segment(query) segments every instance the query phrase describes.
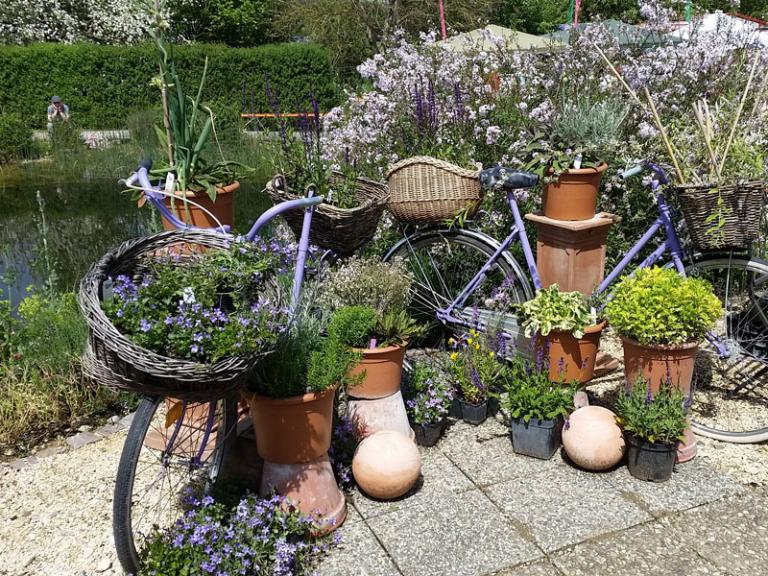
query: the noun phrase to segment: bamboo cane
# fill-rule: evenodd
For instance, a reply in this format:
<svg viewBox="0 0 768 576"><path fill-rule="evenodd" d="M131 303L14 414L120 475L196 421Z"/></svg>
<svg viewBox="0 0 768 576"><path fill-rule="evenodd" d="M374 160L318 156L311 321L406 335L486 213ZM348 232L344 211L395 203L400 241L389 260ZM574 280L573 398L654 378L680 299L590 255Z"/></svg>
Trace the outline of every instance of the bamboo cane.
<svg viewBox="0 0 768 576"><path fill-rule="evenodd" d="M647 87L643 87L644 94L649 105L655 123L670 156L679 184L685 184L685 179L684 174L680 167L675 153L664 126L657 111Z"/></svg>
<svg viewBox="0 0 768 576"><path fill-rule="evenodd" d="M745 102L755 74L760 57L760 52L756 52L750 74L737 110L721 160L718 172L722 173L733 139L735 135Z"/></svg>

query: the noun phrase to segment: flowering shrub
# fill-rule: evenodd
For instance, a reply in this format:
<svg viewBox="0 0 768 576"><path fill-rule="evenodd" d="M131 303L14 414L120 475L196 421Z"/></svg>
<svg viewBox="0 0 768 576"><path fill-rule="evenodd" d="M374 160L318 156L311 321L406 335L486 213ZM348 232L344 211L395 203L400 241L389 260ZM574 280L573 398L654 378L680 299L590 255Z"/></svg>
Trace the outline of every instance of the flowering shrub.
<svg viewBox="0 0 768 576"><path fill-rule="evenodd" d="M454 395L453 388L447 376L435 364L422 360L414 362L406 392L406 408L411 422L418 425L425 425L436 424L444 420L448 414Z"/></svg>
<svg viewBox="0 0 768 576"><path fill-rule="evenodd" d="M322 284L320 299L320 304L333 310L345 306L368 306L373 308L380 314L404 310L410 302L410 290L412 282L412 276L402 262L393 262L385 263L378 259L370 258L353 257L341 265L329 271Z"/></svg>
<svg viewBox="0 0 768 576"><path fill-rule="evenodd" d="M149 537L146 548L140 552L142 573L151 576L192 576L262 574L277 576L298 576L310 574L319 556L333 545L328 539L313 539L312 534L315 525L313 519L302 515L282 496L274 496L268 500L247 496L232 510L208 497L201 500L191 499L189 511L166 531L157 531ZM338 542L339 536L335 535L333 542Z"/></svg>
<svg viewBox="0 0 768 576"><path fill-rule="evenodd" d="M104 301L102 305L108 317L119 330L137 344L163 355L203 362L215 362L224 357L255 352L268 347L284 329L288 310L268 295L268 281L288 268L293 251L289 245L273 240L268 243L262 240L251 243L240 239L233 241L229 250L218 250L183 258L176 256L149 263L147 271L137 279L121 275L113 280L113 297Z"/></svg>
<svg viewBox="0 0 768 576"><path fill-rule="evenodd" d="M487 399L491 388L495 385L503 367L500 361L502 355L497 353L487 335L481 334L472 328L468 333L455 338L451 338L448 342L451 349L448 366L456 386L463 400L469 404L478 405Z"/></svg>

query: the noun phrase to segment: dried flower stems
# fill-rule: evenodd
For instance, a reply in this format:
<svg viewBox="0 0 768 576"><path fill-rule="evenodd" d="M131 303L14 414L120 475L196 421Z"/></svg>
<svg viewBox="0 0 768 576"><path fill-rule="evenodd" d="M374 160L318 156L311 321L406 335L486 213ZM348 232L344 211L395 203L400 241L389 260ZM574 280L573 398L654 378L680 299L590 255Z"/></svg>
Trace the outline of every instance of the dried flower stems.
<svg viewBox="0 0 768 576"><path fill-rule="evenodd" d="M734 119L726 146L722 156L718 171L719 175L722 171L735 135L745 102L755 75L760 58L760 52L756 52L748 80L743 93Z"/></svg>

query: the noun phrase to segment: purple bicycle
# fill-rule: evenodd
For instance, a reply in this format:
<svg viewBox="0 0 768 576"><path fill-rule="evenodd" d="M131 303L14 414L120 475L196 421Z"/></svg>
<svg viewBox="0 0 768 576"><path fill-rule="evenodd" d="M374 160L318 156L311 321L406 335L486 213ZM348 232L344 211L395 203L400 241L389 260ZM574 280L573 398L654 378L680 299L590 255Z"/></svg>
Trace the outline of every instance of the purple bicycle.
<svg viewBox="0 0 768 576"><path fill-rule="evenodd" d="M218 480L227 478L232 462L225 456L235 442L238 419L238 403L235 397L221 398L210 402L194 403L155 396L143 398L136 411L125 441L118 468L113 500L113 532L118 559L126 573L138 574L140 566L139 552L154 527L168 528L184 513L190 493L198 498L214 489ZM292 290L291 309L298 305L302 286L309 262L309 235L314 207L323 201L322 196L315 196L309 189L307 197L282 203L269 209L258 218L245 237L252 241L274 217L289 210L304 210L302 233L298 245ZM164 200L170 194L151 184L148 173L151 164L146 162L124 182L128 188L141 191L156 210L178 229L194 229L178 219L166 206ZM220 225L216 230L223 234L229 234L228 227Z"/></svg>
<svg viewBox="0 0 768 576"><path fill-rule="evenodd" d="M622 275L653 239L660 238L658 245L635 269L657 264L674 266L680 274L699 276L711 282L724 307L724 315L701 349L694 377L695 395L691 411L694 429L698 434L729 442L748 443L768 440L768 262L752 257L748 251L699 254L690 253L679 242L685 223L666 201L663 191L668 179L662 168L650 162L645 162L623 173L626 179L646 169L651 172L658 217L597 288L597 292L605 293L613 282ZM386 254L385 260L398 258L407 261L415 279L413 301L414 313L439 321L445 325L463 328L475 325L487 326L492 320L514 339L521 337L515 316L507 313L500 318L492 303L501 290L512 303L527 301L541 285L534 256L513 191L534 186L537 177L529 173L493 168L480 172L479 179L484 187L504 190L514 220L508 236L501 241L472 229L417 229L410 231ZM527 274L509 250L517 242L521 246L527 268Z"/></svg>

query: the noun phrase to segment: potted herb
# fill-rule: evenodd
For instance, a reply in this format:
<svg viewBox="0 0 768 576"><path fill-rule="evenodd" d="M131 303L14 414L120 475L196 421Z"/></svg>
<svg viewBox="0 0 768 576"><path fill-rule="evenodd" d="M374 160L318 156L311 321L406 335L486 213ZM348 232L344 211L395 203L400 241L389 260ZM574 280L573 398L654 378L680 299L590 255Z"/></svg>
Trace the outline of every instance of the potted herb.
<svg viewBox="0 0 768 576"><path fill-rule="evenodd" d="M361 359L350 370L350 376L359 376L359 380L347 388L347 393L354 398L374 399L387 397L399 391L405 350L409 339L421 333L421 327L403 310L381 314L371 307L365 306L346 306L336 310L328 327L329 337L353 349Z"/></svg>
<svg viewBox="0 0 768 576"><path fill-rule="evenodd" d="M598 322L595 307L591 306L580 292L561 292L556 284L538 291L534 298L521 304L520 309L526 337L536 336L536 346L546 350L549 361L549 377L552 382L575 381L583 383L592 379L601 334L605 325L604 321Z"/></svg>
<svg viewBox="0 0 768 576"><path fill-rule="evenodd" d="M623 340L625 376L630 383L642 377L649 382L652 392L656 393L663 381L679 388L685 395L689 393L697 350L699 342L714 325L722 313L722 307L711 286L704 279L683 277L673 269L656 267L640 270L633 276L624 278L617 286L605 310L609 322Z"/></svg>
<svg viewBox="0 0 768 576"><path fill-rule="evenodd" d="M359 358L350 348L324 332L332 320L312 309L307 297L296 312L291 326L278 337L274 352L258 364L252 375L248 391L242 394L250 405L259 456L265 461L260 490L264 494L274 489L298 502L299 509L304 513L319 514L325 529L332 530L340 525L346 514L344 499L337 485L328 455L331 444L334 401L336 389L356 380L348 372Z"/></svg>
<svg viewBox="0 0 768 576"><path fill-rule="evenodd" d="M542 204L544 216L558 220L584 220L592 218L595 214L601 178L608 166L603 160L604 155L618 142L621 126L627 115L627 106L613 100L594 101L577 97L572 100L563 100L556 116L548 125L537 127L528 148L531 158L525 168L538 174L544 184Z"/></svg>
<svg viewBox="0 0 768 576"><path fill-rule="evenodd" d="M686 415L684 396L681 392L665 384L652 396L650 383L640 377L632 388L619 396L617 402L617 422L623 427L628 439L628 469L633 476L644 481L663 482L670 478L675 464L677 444L683 438L683 434L688 425Z"/></svg>
<svg viewBox="0 0 768 576"><path fill-rule="evenodd" d="M561 434L564 420L573 409L573 401L575 386L564 386L550 381L549 371L536 366L518 356L514 358L505 368L502 381L501 405L510 420L510 429L513 448L516 453L543 459L550 459L561 444Z"/></svg>
<svg viewBox="0 0 768 576"><path fill-rule="evenodd" d="M465 422L475 425L481 424L487 418L489 393L497 382L502 371L502 365L496 355L485 336L472 329L468 333L448 340L451 350L449 357L448 367L459 395L459 404L461 408L461 417Z"/></svg>
<svg viewBox="0 0 768 576"><path fill-rule="evenodd" d="M184 90L181 79L176 70L172 46L166 39L166 28L158 5L155 25L149 29L157 49L159 66L159 76L156 80L161 92L163 115L163 127L154 128L165 153L165 162L161 162L152 172L153 176L165 178L165 191L171 195L166 200L166 204L180 220L198 227L211 228L222 224L232 226L234 218L233 195L240 185L236 178L236 169L240 164L223 160L211 163L206 156L206 148L214 131L214 113L202 103L209 62L206 58L201 79L194 97L190 97ZM175 227L163 218L164 228L170 230ZM183 207L183 215L178 212L178 199Z"/></svg>
<svg viewBox="0 0 768 576"><path fill-rule="evenodd" d="M423 446L434 446L445 428L446 420L453 398L453 389L445 374L432 363L425 360L415 360L413 364L411 373L408 381L406 406L409 418L412 423L417 443Z"/></svg>

